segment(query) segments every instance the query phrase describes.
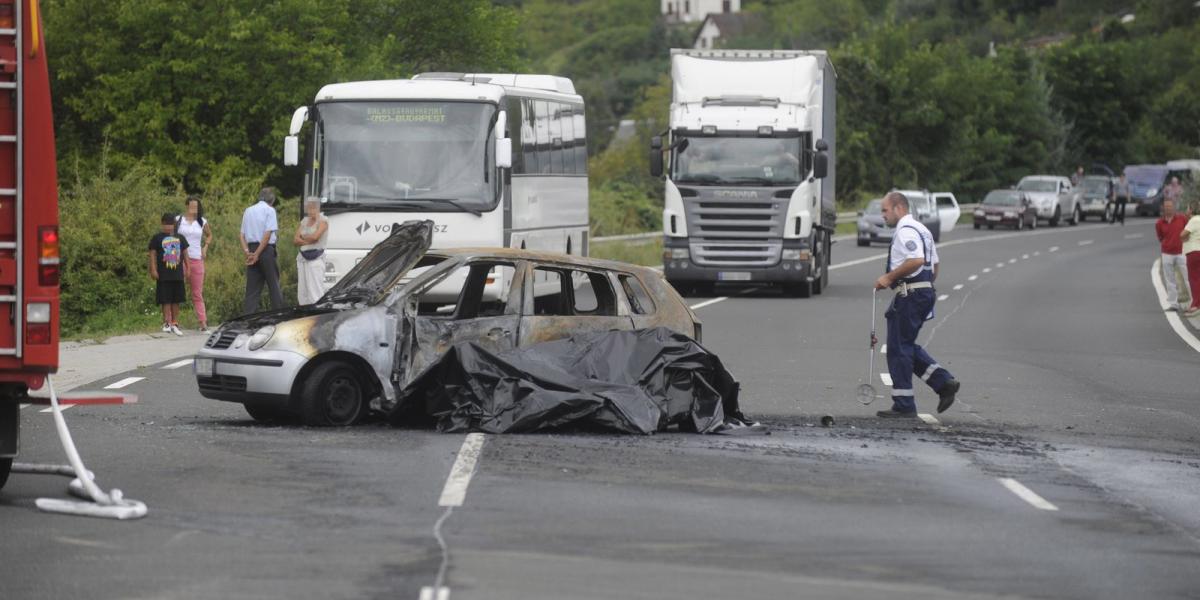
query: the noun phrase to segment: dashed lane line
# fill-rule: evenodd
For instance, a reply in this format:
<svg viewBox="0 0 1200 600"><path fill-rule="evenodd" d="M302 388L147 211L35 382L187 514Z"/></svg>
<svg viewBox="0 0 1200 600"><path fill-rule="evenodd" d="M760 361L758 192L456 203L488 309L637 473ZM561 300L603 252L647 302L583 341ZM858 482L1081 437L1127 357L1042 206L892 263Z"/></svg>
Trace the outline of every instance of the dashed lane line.
<svg viewBox="0 0 1200 600"><path fill-rule="evenodd" d="M23 403L19 405L19 410L23 410L33 405L29 403Z"/></svg>
<svg viewBox="0 0 1200 600"><path fill-rule="evenodd" d="M436 589L431 586L426 586L421 589L419 600L448 600L450 595L450 590L446 587L441 587Z"/></svg>
<svg viewBox="0 0 1200 600"><path fill-rule="evenodd" d="M1198 352L1200 352L1200 340L1188 328L1182 321L1181 315L1174 311L1165 310L1170 306L1162 279L1161 272L1161 257L1152 263L1152 282L1162 308L1170 326L1184 342Z"/></svg>
<svg viewBox="0 0 1200 600"><path fill-rule="evenodd" d="M881 345L881 353L886 355L887 351L887 345L886 343Z"/></svg>
<svg viewBox="0 0 1200 600"><path fill-rule="evenodd" d="M137 382L146 379L143 377L128 377L104 387L104 389L120 389Z"/></svg>
<svg viewBox="0 0 1200 600"><path fill-rule="evenodd" d="M1079 247L1080 246L1085 246L1090 245L1094 243L1094 240L1082 240L1078 242Z"/></svg>
<svg viewBox="0 0 1200 600"><path fill-rule="evenodd" d="M1058 507L1043 498L1016 480L1011 478L998 478L997 480L1007 489L1024 501L1038 509L1048 511L1059 511Z"/></svg>
<svg viewBox="0 0 1200 600"><path fill-rule="evenodd" d="M1017 258L1013 258L1008 261L1010 265L1011 264L1015 264L1017 262Z"/></svg>
<svg viewBox="0 0 1200 600"><path fill-rule="evenodd" d="M467 490L476 468L485 438L484 434L478 433L472 433L467 435L458 454L449 476L444 486L438 505L442 507L457 507L463 504Z"/></svg>
<svg viewBox="0 0 1200 600"><path fill-rule="evenodd" d="M1139 233L1136 233L1132 234L1128 234L1124 236L1124 239L1137 239L1143 237L1143 234Z"/></svg>
<svg viewBox="0 0 1200 600"><path fill-rule="evenodd" d="M989 267L982 269L982 272L986 274L991 272L992 269Z"/></svg>
<svg viewBox="0 0 1200 600"><path fill-rule="evenodd" d="M880 372L880 378L884 385L888 387L893 387L893 381L890 375L890 373L886 372Z"/></svg>
<svg viewBox="0 0 1200 600"><path fill-rule="evenodd" d="M964 284L956 284L952 289L952 291L956 291L961 290L964 286Z"/></svg>
<svg viewBox="0 0 1200 600"><path fill-rule="evenodd" d="M1053 246L1049 248L1049 252L1057 252L1059 249L1059 247L1057 246Z"/></svg>
<svg viewBox="0 0 1200 600"><path fill-rule="evenodd" d="M948 299L950 297L949 294L943 294L938 296L937 300L940 301L944 301Z"/></svg>
<svg viewBox="0 0 1200 600"><path fill-rule="evenodd" d="M184 359L161 367L161 369L175 369L192 364L194 359L189 358L188 359Z"/></svg>
<svg viewBox="0 0 1200 600"><path fill-rule="evenodd" d="M978 279L978 275L974 274L973 274L968 277L968 281L974 281Z"/></svg>
<svg viewBox="0 0 1200 600"><path fill-rule="evenodd" d="M1033 254L1034 257L1040 256L1040 251L1035 251Z"/></svg>
<svg viewBox="0 0 1200 600"><path fill-rule="evenodd" d="M730 298L723 296L715 298L690 306L689 308L693 310L699 309L704 307L724 301Z"/></svg>
<svg viewBox="0 0 1200 600"><path fill-rule="evenodd" d="M1002 262L1000 262L995 265L996 268L1002 268L1006 265Z"/></svg>
<svg viewBox="0 0 1200 600"><path fill-rule="evenodd" d="M1028 254L1023 254L1021 258L1023 259L1021 260L1026 260L1030 258L1030 255Z"/></svg>

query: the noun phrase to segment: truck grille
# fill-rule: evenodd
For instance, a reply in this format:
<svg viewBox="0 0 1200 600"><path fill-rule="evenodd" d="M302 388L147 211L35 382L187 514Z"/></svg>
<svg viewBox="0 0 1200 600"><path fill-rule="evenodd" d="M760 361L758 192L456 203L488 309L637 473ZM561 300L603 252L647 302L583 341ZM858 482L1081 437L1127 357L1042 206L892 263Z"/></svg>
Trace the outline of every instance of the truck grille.
<svg viewBox="0 0 1200 600"><path fill-rule="evenodd" d="M747 194L746 198L728 198L715 196L722 191L702 190L698 198L684 198L691 257L698 266L725 267L768 267L779 263L788 202L787 198L772 198L772 190L737 190Z"/></svg>

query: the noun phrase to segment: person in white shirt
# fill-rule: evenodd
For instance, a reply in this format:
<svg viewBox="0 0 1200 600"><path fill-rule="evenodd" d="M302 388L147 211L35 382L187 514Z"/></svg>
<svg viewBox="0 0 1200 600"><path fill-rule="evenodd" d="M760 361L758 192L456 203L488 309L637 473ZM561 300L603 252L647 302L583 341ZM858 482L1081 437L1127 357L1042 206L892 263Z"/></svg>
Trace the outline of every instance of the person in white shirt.
<svg viewBox="0 0 1200 600"><path fill-rule="evenodd" d="M186 260L188 268L188 281L193 305L199 324L199 331L208 332L206 309L203 294L205 274L205 266L208 250L212 243L213 235L209 221L204 218L201 199L195 195L189 195L185 201L185 213L176 220L176 233L188 241Z"/></svg>
<svg viewBox="0 0 1200 600"><path fill-rule="evenodd" d="M305 217L300 221L293 240L299 249L296 257L298 284L297 292L299 304L304 305L315 303L325 292L325 261L324 254L328 229L328 220L320 211L320 202L318 198L309 196L304 200Z"/></svg>
<svg viewBox="0 0 1200 600"><path fill-rule="evenodd" d="M277 197L271 188L262 188L258 196L257 202L244 211L239 235L245 257L246 271L246 288L243 307L244 315L258 310L259 300L264 283L268 289L271 307L275 309L283 308L284 302L280 287L280 274L276 250L278 223L276 211L273 207Z"/></svg>
<svg viewBox="0 0 1200 600"><path fill-rule="evenodd" d="M939 261L933 236L926 227L910 215L907 197L897 192L889 192L882 201L882 210L886 223L895 230L885 266L885 273L875 281L875 290L895 289L896 294L885 314L887 321L887 361L892 383L892 409L877 412L877 416L887 418L915 418L917 413L912 380L914 374L923 379L939 396L938 413L943 412L952 406L961 384L916 342L924 321L932 315L936 297L933 283L937 275Z"/></svg>

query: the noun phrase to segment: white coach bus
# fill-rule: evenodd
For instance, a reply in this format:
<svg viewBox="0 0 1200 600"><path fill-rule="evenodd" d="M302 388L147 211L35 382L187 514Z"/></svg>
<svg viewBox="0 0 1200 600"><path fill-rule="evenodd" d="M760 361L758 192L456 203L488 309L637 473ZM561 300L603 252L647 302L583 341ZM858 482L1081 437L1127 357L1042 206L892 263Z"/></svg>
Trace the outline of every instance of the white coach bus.
<svg viewBox="0 0 1200 600"><path fill-rule="evenodd" d="M326 284L333 284L390 231L391 224L419 218L435 221L433 248L478 246L523 248L587 256L588 248L588 192L584 103L569 79L547 75L426 73L412 79L353 82L326 85L317 93L314 104L296 109L284 147L284 165L300 164L299 136L306 122L312 122L305 154L303 196L318 196L330 223L326 253Z"/></svg>

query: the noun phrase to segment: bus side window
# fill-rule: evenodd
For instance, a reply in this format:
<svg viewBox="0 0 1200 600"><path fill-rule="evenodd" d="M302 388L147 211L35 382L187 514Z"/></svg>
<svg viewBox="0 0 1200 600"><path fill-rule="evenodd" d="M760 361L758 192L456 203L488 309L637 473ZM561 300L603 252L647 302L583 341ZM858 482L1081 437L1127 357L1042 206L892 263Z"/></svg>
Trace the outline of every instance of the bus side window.
<svg viewBox="0 0 1200 600"><path fill-rule="evenodd" d="M535 174L540 172L537 153L536 125L535 103L532 99L524 98L520 100L522 105L522 148L524 168L522 174Z"/></svg>
<svg viewBox="0 0 1200 600"><path fill-rule="evenodd" d="M506 127L508 135L512 141L512 162L511 173L516 174L524 173L524 150L522 144L524 130L523 126L522 103L520 98L509 97L507 103L508 124L497 124L498 127Z"/></svg>
<svg viewBox="0 0 1200 600"><path fill-rule="evenodd" d="M536 146L538 161L538 174L554 174L551 157L551 146L550 123L552 116L549 102L535 99L534 104Z"/></svg>
<svg viewBox="0 0 1200 600"><path fill-rule="evenodd" d="M570 104L560 104L560 123L562 134L562 147L561 151L563 167L563 174L572 175L577 174L577 166L575 162L575 153L576 135L574 131L573 108Z"/></svg>
<svg viewBox="0 0 1200 600"><path fill-rule="evenodd" d="M564 174L565 139L563 133L563 112L566 105L556 102L549 102L549 126L551 169L551 174Z"/></svg>
<svg viewBox="0 0 1200 600"><path fill-rule="evenodd" d="M587 175L587 159L586 126L583 106L579 105L574 107L574 113L572 119L574 123L575 141L575 145L574 149L576 169L575 174L580 175Z"/></svg>

